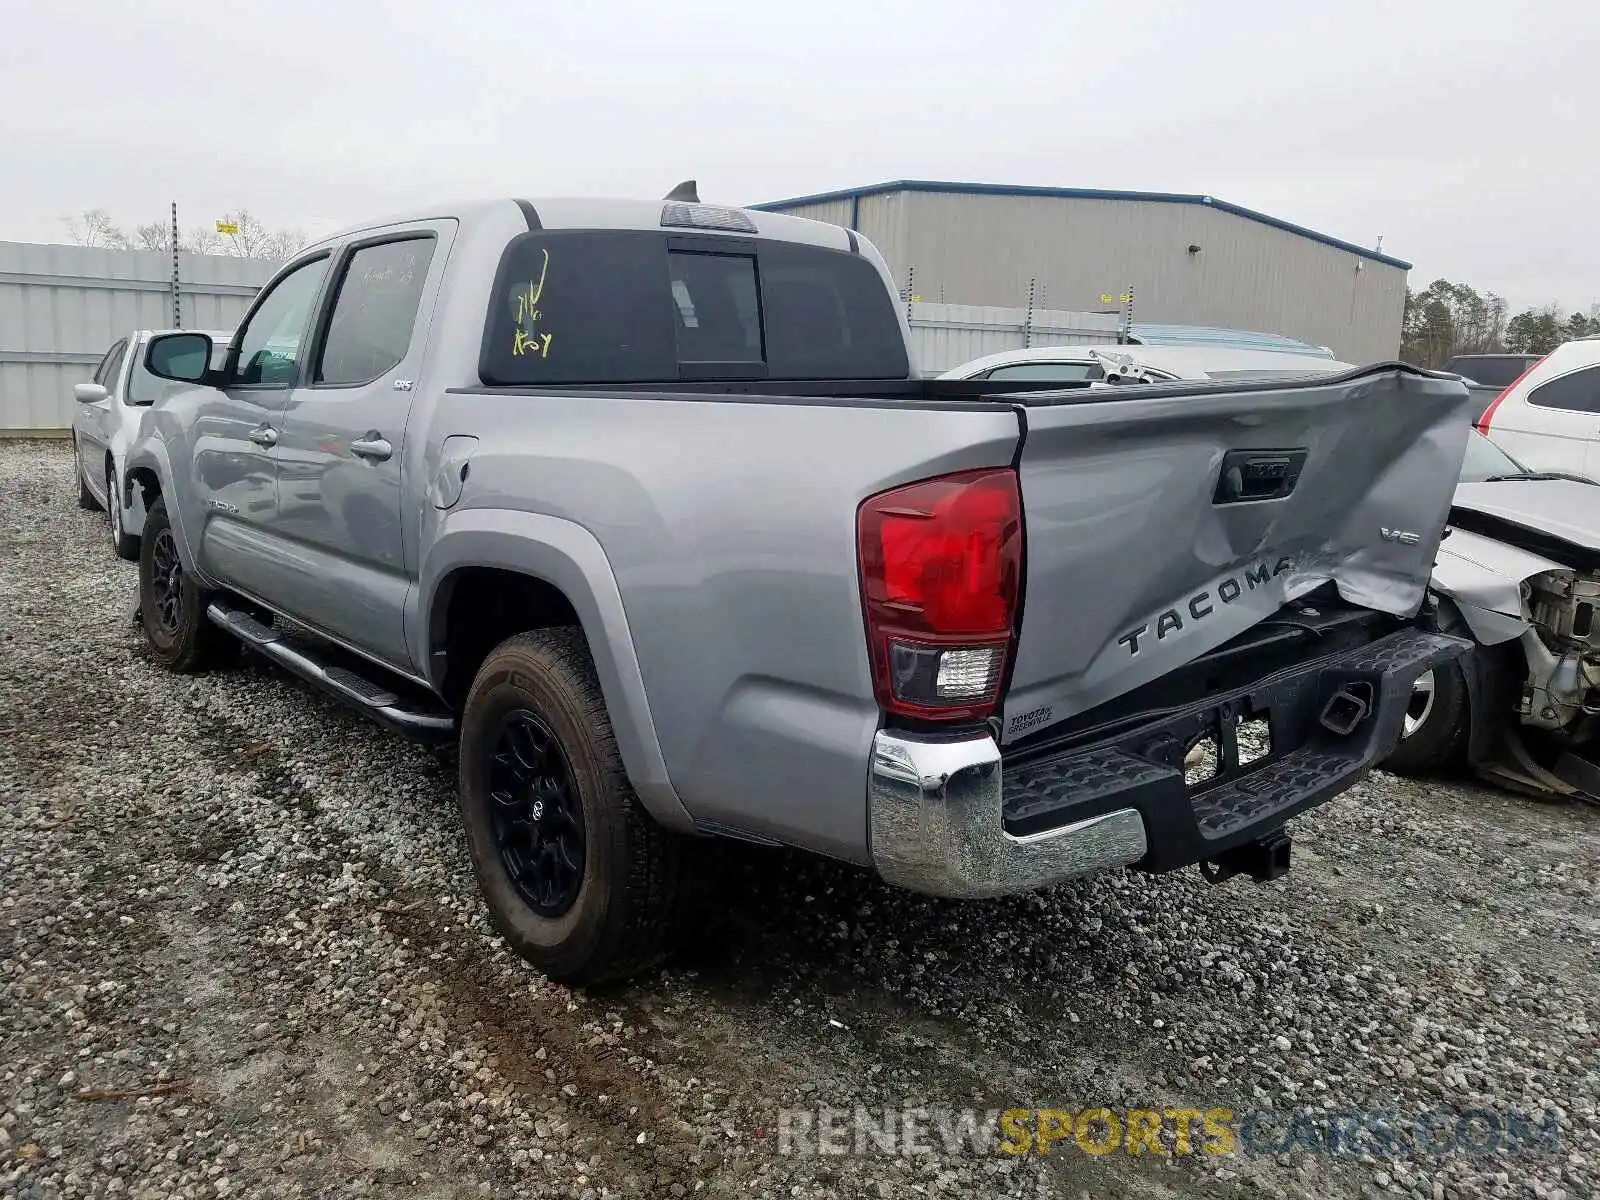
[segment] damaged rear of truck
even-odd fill
[[[1199,863],[1213,881],[1238,873],[1269,880],[1289,867],[1287,819],[1351,786],[1396,743],[1414,679],[1462,654],[1468,644],[1417,623],[1467,435],[1464,388],[1399,367],[1377,367],[1294,386],[1137,388],[1009,397],[1023,430],[1014,468],[1019,500],[1017,586],[1001,680],[983,726],[934,728],[928,709],[902,708],[879,681],[889,720],[875,738],[871,804],[872,861],[889,880],[923,891],[954,896],[993,895],[1126,864],[1159,872]],[[934,668],[911,668],[891,629],[880,669],[922,679]],[[870,527],[875,510],[921,511],[917,501],[893,491],[864,505]],[[869,623],[895,620],[869,573],[865,581]]]

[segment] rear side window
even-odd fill
[[[313,379],[322,386],[354,386],[370,383],[399,364],[407,354],[435,243],[432,237],[414,237],[359,247],[349,256],[339,281]]]
[[[1444,369],[1448,372],[1460,375],[1481,384],[1501,388],[1509,387],[1527,368],[1536,358],[1520,355],[1465,357],[1449,360]]]
[[[999,381],[1082,382],[1098,381],[1104,378],[1104,370],[1098,362],[1025,362],[993,368],[985,377],[990,380]]]
[[[542,231],[515,238],[502,257],[486,325],[479,372],[485,383],[510,385],[639,383],[742,379],[905,379],[909,368],[895,303],[871,262],[856,255],[784,243],[649,231]]]
[[[126,352],[127,342],[123,339],[115,343],[107,352],[96,371],[93,378],[95,382],[105,387],[110,391],[115,391],[115,382]]]
[[[1600,367],[1592,367],[1569,373],[1535,387],[1528,395],[1528,402],[1533,406],[1591,413],[1600,413]]]

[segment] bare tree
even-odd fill
[[[132,244],[128,236],[104,209],[89,209],[63,216],[62,220],[74,244],[89,247],[124,249],[130,248]]]
[[[223,223],[233,225],[237,231],[219,234],[220,251],[244,257],[282,261],[288,258],[306,242],[302,231],[292,229],[274,230],[267,227],[246,209],[224,215]]]
[[[306,239],[300,229],[270,229],[246,209],[224,215],[220,223],[234,226],[237,232],[219,233],[213,226],[197,225],[180,234],[179,248],[187,253],[222,254],[276,261],[287,260],[305,243]],[[171,228],[167,223],[155,222],[139,225],[130,236],[104,209],[89,209],[61,218],[74,244],[93,247],[155,251],[171,251]]]
[[[221,252],[221,238],[214,228],[203,226],[195,226],[180,235],[180,249],[193,253],[210,254]]]
[[[170,251],[171,231],[170,226],[156,221],[138,226],[135,230],[132,239],[135,248],[150,251]]]

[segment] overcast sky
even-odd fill
[[[49,4],[45,0],[0,0],[0,239],[66,241],[62,213],[102,206],[127,225],[162,219],[175,198],[185,227],[238,207],[310,233],[432,199],[483,194],[657,195],[691,175],[707,200],[747,203],[901,177],[1205,193],[1280,217],[1414,262],[1413,288],[1441,275],[1505,294],[1515,307],[1559,301],[1565,309],[1600,302],[1600,23],[1590,2],[1484,3],[1479,0],[1235,0],[1200,5],[1139,0],[788,0],[577,0],[323,0]]]

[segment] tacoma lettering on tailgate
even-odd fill
[[[1190,596],[1184,604],[1165,610],[1155,619],[1154,636],[1160,642],[1184,629],[1186,618],[1190,625],[1204,620],[1215,612],[1216,604],[1232,604],[1246,591],[1266,586],[1272,579],[1293,568],[1294,559],[1288,555],[1274,560],[1262,560],[1248,567],[1238,576],[1230,576],[1211,589],[1202,590]],[[1120,636],[1117,641],[1128,648],[1130,656],[1137,656],[1141,651],[1141,639],[1151,632],[1151,624],[1145,623]]]

